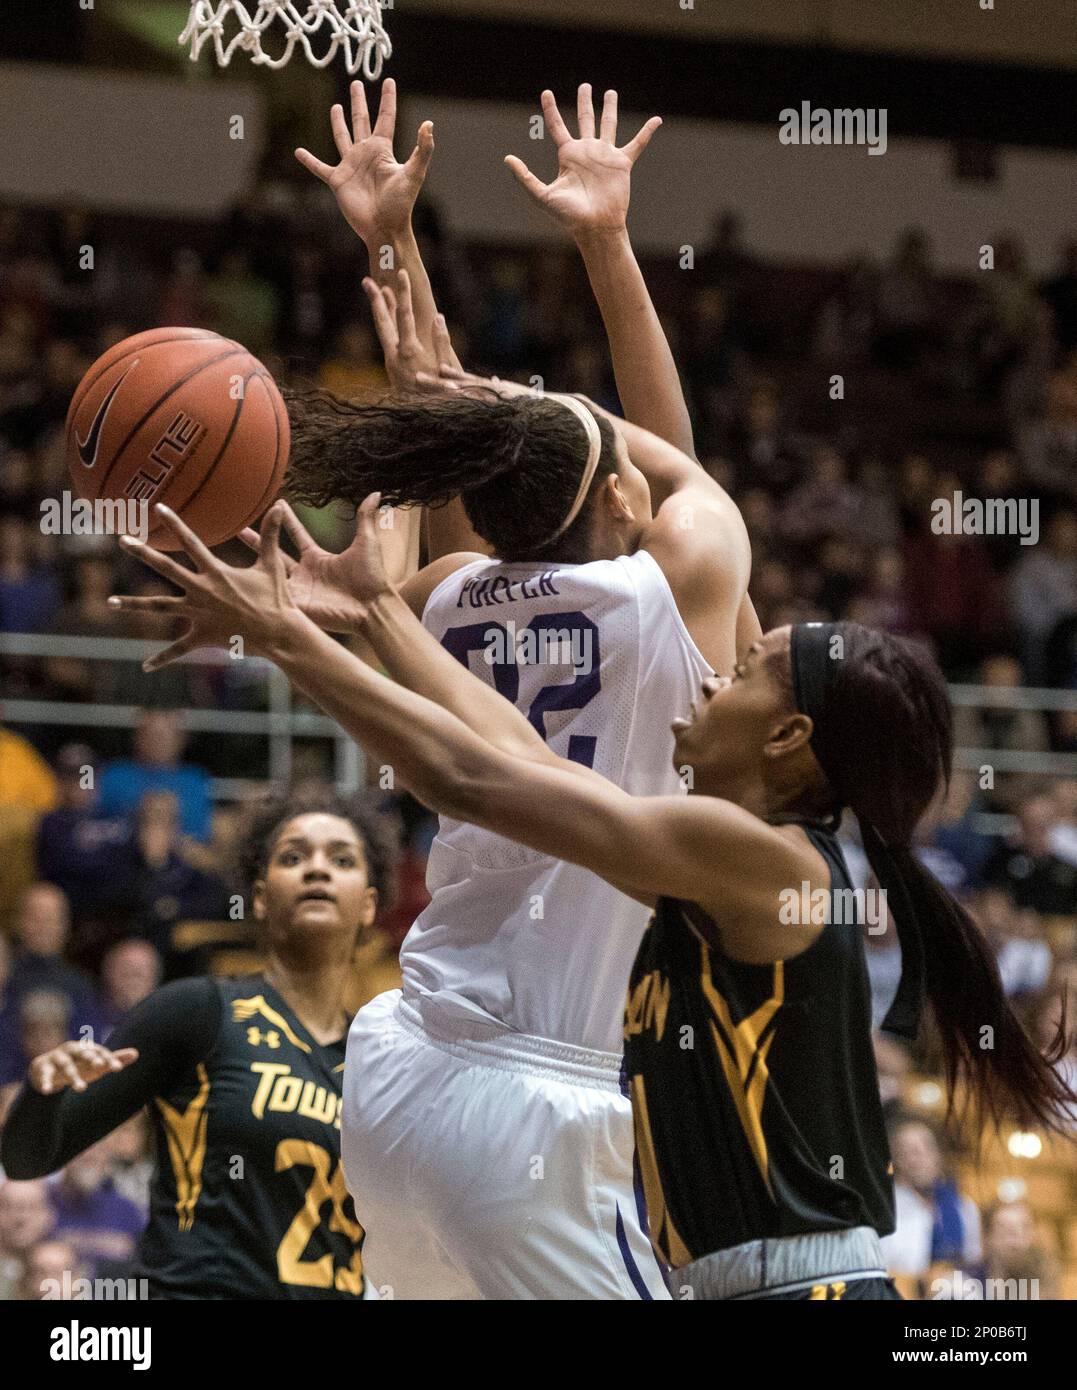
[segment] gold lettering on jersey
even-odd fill
[[[279,1049],[281,1045],[281,1038],[277,1030],[271,1029],[265,1033],[255,1024],[247,1029],[247,1040],[250,1045],[256,1047],[264,1044],[274,1050]]]
[[[267,1110],[276,1113],[298,1113],[307,1118],[339,1128],[342,1097],[312,1081],[293,1076],[287,1064],[253,1062],[250,1069],[259,1079],[251,1107],[254,1117],[262,1120]]]
[[[665,1027],[671,992],[669,981],[657,969],[643,977],[633,988],[626,1004],[624,1030],[625,1039],[653,1028],[656,1041],[661,1041]]]

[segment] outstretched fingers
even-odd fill
[[[256,554],[260,553],[261,545],[261,538],[257,530],[252,527],[246,527],[235,537],[250,550]],[[283,557],[287,573],[290,575],[296,567],[298,562],[286,553]]]
[[[107,606],[115,610],[121,611],[167,613],[185,609],[186,599],[178,596],[155,595],[151,596],[112,595],[107,599]]]
[[[384,353],[387,358],[395,354],[399,344],[395,316],[392,312],[384,291],[371,277],[365,277],[362,283],[370,303],[376,331]]]
[[[188,587],[193,577],[192,572],[184,567],[167,555],[130,536],[121,536],[120,543],[124,549],[166,579],[184,589]]]
[[[518,181],[531,196],[539,203],[544,202],[549,187],[536,177],[521,159],[514,155],[507,155],[504,161],[512,171]]]
[[[364,85],[361,81],[355,80],[350,85],[350,97],[352,120],[352,135],[354,143],[358,143],[367,138],[371,133],[369,114]]]
[[[330,120],[334,141],[341,159],[345,159],[351,150],[353,143],[342,105],[336,103],[331,107]]]
[[[219,563],[210,550],[182,518],[165,505],[159,503],[154,507],[158,520],[168,528],[179,541],[199,572],[204,572],[219,567]]]
[[[284,527],[295,545],[301,557],[307,552],[318,548],[313,538],[302,523],[289,502],[281,497],[274,505],[273,510],[278,510]],[[296,563],[281,550],[281,556],[286,572]]]
[[[545,89],[541,96],[541,105],[546,126],[555,144],[559,146],[572,139],[571,135],[559,111],[554,94],[551,89]]]
[[[591,84],[584,83],[579,86],[577,100],[578,132],[580,139],[595,138],[595,118]]]
[[[278,598],[285,598],[287,591],[287,576],[283,561],[283,552],[280,545],[281,532],[286,520],[286,514],[291,510],[286,503],[279,501],[273,504],[263,519],[261,529],[260,562],[264,568],[276,581]],[[301,532],[305,533],[293,514],[294,522]]]
[[[305,148],[299,147],[294,151],[296,159],[309,171],[322,181],[328,183],[334,171],[332,166],[320,160]]]
[[[623,152],[632,162],[636,161],[649,144],[654,134],[661,125],[662,119],[656,116],[650,118],[631,141],[623,147]]]
[[[385,138],[392,142],[395,132],[397,109],[397,96],[395,80],[391,78],[386,78],[382,85],[377,119],[373,129],[373,135]]]
[[[604,141],[615,144],[617,131],[618,117],[618,95],[616,90],[610,89],[605,92],[601,119],[600,138]]]
[[[145,673],[152,673],[175,661],[197,648],[199,644],[193,623],[185,634],[145,661],[142,668]]]
[[[411,175],[419,179],[424,179],[433,156],[435,146],[433,132],[433,121],[427,120],[420,125],[417,135],[416,144],[406,163],[405,167]]]

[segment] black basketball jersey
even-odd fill
[[[356,1219],[340,1162],[339,1132],[345,1040],[320,1046],[262,975],[208,982],[218,995],[218,1023],[213,1043],[166,1095],[155,1097],[149,1108],[157,1139],[158,1171],[153,1187],[150,1220],[141,1245],[141,1258],[159,1293],[182,1292],[196,1270],[196,1282],[270,1298],[362,1297],[364,1285],[361,1256],[363,1232]]]
[[[625,1064],[631,1087],[638,1158],[643,1175],[652,1240],[672,1267],[752,1240],[870,1225],[883,1235],[893,1230],[893,1191],[872,1045],[869,988],[860,926],[835,913],[808,950],[787,961],[763,965],[739,963],[723,952],[714,922],[695,905],[663,897],[658,904],[634,964],[625,1015]],[[846,867],[832,835],[808,831],[831,869],[831,890],[852,890]]]
[[[361,1252],[363,1237],[341,1169],[339,1133],[345,1038],[323,1046],[313,1039],[281,996],[259,974],[237,979],[189,978],[165,985],[133,1009],[110,1034],[109,1048],[138,1048],[139,1058],[122,1071],[101,1077],[82,1091],[43,1096],[26,1086],[15,1102],[2,1136],[2,1160],[10,1175],[30,1178],[53,1172],[146,1106],[153,1126],[156,1152],[149,1218],[140,1246],[140,1269],[154,1298],[358,1299],[365,1292]]]

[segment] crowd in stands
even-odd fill
[[[1063,249],[1055,273],[1036,280],[1017,237],[999,236],[992,269],[954,278],[937,270],[927,234],[910,229],[885,259],[819,269],[770,265],[750,250],[737,216],[724,213],[690,269],[654,261],[645,266],[686,383],[700,458],[741,504],[754,545],[753,597],[764,628],[813,617],[848,617],[928,641],[950,678],[1013,692],[1028,684],[1077,690],[1077,241]],[[266,775],[261,743],[237,737],[186,736],[180,709],[265,709],[265,677],[245,663],[173,666],[147,677],[136,663],[0,654],[3,698],[139,706],[137,729],[0,725],[0,1118],[32,1055],[84,1030],[98,1040],[162,979],[205,967],[202,954],[179,948],[178,923],[232,919],[239,886],[230,865],[243,810],[212,802],[211,775]],[[158,228],[85,214],[0,210],[0,630],[10,633],[169,639],[169,621],[153,614],[118,617],[105,604],[110,592],[159,593],[162,581],[120,556],[112,539],[42,534],[39,503],[67,486],[61,429],[73,389],[94,356],[131,333],[165,323],[200,324],[241,340],[282,380],[367,397],[388,389],[358,283],[365,270],[360,246],[308,189],[267,184],[222,229]],[[1077,991],[1077,778],[993,775],[992,752],[1077,752],[1077,712],[960,706],[956,741],[981,753],[922,829],[920,854],[969,905],[996,955],[1007,991],[1045,1044],[1054,1036],[1065,988]],[[618,408],[599,324],[571,250],[460,245],[426,206],[418,233],[460,357],[469,367],[581,392]],[[980,1206],[960,1187],[960,1151],[944,1149],[935,1119],[907,1108],[910,1077],[932,1074],[931,1040],[916,1053],[880,1035],[879,1077],[890,1110],[900,1228],[890,1242],[894,1268],[914,1282],[947,1265],[971,1278],[1040,1279],[1040,1297],[1056,1295],[1077,1258],[1077,1234],[1020,1191]],[[106,1273],[127,1269],[145,1204],[145,1132],[136,1120],[45,1182],[0,1182],[0,1298],[29,1297],[60,1270]],[[932,502],[961,492],[966,498],[1037,499],[1038,537],[936,533]],[[396,898],[381,926],[397,945],[420,906],[429,817],[402,800],[406,845]],[[875,1018],[884,1015],[900,966],[892,931],[867,939]],[[328,542],[348,525],[332,511],[305,519]],[[1061,1063],[1077,1083],[1077,1034]]]

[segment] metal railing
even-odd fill
[[[181,709],[184,726],[189,731],[265,736],[268,740],[268,776],[275,784],[286,784],[291,777],[295,739],[316,736],[333,741],[335,782],[342,791],[355,790],[363,780],[363,753],[353,740],[329,717],[293,706],[291,685],[277,667],[261,658],[243,658],[248,667],[264,672],[268,697],[267,711],[234,711],[199,708]],[[34,658],[72,658],[92,661],[141,662],[161,649],[161,642],[123,638],[99,638],[28,634],[0,634],[0,655]],[[25,699],[3,699],[3,720],[10,724],[65,726],[83,729],[133,727],[140,717],[140,706]],[[955,750],[955,767],[975,771],[988,764],[998,773],[1077,777],[1077,753],[1066,753],[960,747]],[[1012,688],[952,685],[949,693],[954,706],[1037,711],[1077,711],[1077,691],[1026,687]],[[256,779],[216,777],[213,794],[220,799],[234,800],[263,785]],[[186,664],[227,667],[236,659],[224,651],[204,650],[180,659]]]
[[[353,792],[363,783],[363,752],[336,722],[321,713],[293,708],[291,684],[279,669],[261,657],[243,658],[246,668],[265,675],[268,708],[264,711],[240,711],[187,707],[179,710],[186,731],[262,736],[268,740],[268,778],[277,785],[286,785],[291,780],[295,739],[315,737],[333,741],[334,781],[341,792]],[[30,634],[0,634],[0,656],[140,663],[162,649],[160,641],[120,638],[96,638]],[[4,698],[2,702],[2,719],[9,725],[66,726],[82,730],[135,727],[143,711],[139,705]],[[213,796],[220,800],[236,800],[264,788],[264,780],[221,776],[213,778]],[[237,660],[225,651],[202,650],[181,658],[179,664],[226,667]]]

